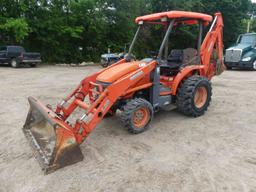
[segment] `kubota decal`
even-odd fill
[[[131,77],[130,76],[130,80],[134,80],[144,74],[144,72],[143,71],[139,71],[139,72],[135,74]]]
[[[140,62],[139,67],[145,67],[146,65],[146,63],[141,63]]]

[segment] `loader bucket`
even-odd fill
[[[30,144],[35,152],[35,156],[43,170],[46,174],[55,171],[55,170],[63,167],[83,160],[83,156],[80,149],[75,137],[70,126],[63,121],[50,109],[49,109],[37,100],[29,96],[28,100],[30,105],[30,109],[24,126],[23,131]]]

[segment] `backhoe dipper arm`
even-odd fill
[[[209,31],[206,36],[204,41],[201,47],[201,62],[204,66],[204,68],[202,71],[203,75],[204,75],[209,79],[211,79],[214,75],[218,75],[222,73],[223,72],[225,68],[223,60],[223,46],[224,48],[223,41],[223,28],[224,26],[222,17],[221,13],[216,13],[215,16],[214,20]],[[215,53],[214,54],[214,49],[216,49],[217,53],[217,58],[218,56],[217,62],[212,62],[212,59]]]

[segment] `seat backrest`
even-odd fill
[[[170,62],[182,62],[183,58],[183,50],[179,49],[175,49],[171,50],[171,52],[167,59],[169,63]]]
[[[183,58],[182,63],[186,65],[189,65],[198,64],[198,59],[197,50],[193,48],[187,48],[183,50]]]

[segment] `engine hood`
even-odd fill
[[[110,84],[114,82],[124,76],[135,71],[144,66],[149,62],[153,60],[151,59],[145,59],[141,61],[137,61],[131,62],[123,63],[113,66],[110,67],[100,74],[98,76],[96,80],[104,83]]]

